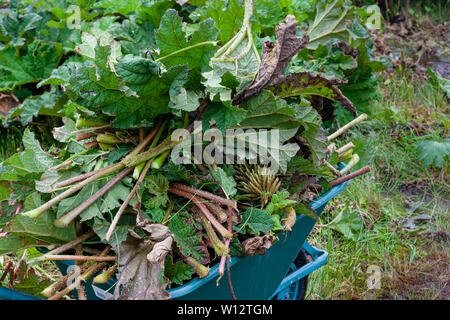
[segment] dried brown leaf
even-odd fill
[[[241,246],[245,255],[262,255],[266,253],[266,250],[270,248],[276,238],[275,236],[266,234],[267,235],[250,238],[242,242]]]
[[[158,224],[154,224],[146,227],[150,233],[149,240],[140,237],[130,230],[127,240],[120,244],[118,252],[120,256],[119,263],[119,268],[120,272],[114,294],[114,299],[137,300],[163,300],[170,299],[170,295],[165,289],[168,283],[166,279],[161,276],[164,271],[164,264],[166,256],[171,250],[173,238],[169,231],[168,227]]]

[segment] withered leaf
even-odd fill
[[[320,75],[314,75],[307,72],[300,72],[298,73],[294,73],[287,75],[282,75],[275,79],[270,84],[271,89],[278,97],[283,98],[302,95],[314,95],[323,97],[339,103],[354,115],[356,115],[356,110],[350,100],[342,94],[341,90],[334,86],[344,84],[343,80],[337,79],[328,79]]]
[[[276,236],[267,234],[263,236],[258,236],[251,238],[248,239],[243,242],[242,241],[241,247],[244,253],[244,255],[262,255],[266,253],[266,250],[270,248],[275,240],[276,240]]]
[[[262,48],[262,59],[257,76],[255,78],[252,84],[236,95],[233,99],[233,105],[239,104],[247,98],[258,93],[267,86],[274,80],[279,77],[294,55],[295,55],[306,46],[309,40],[309,36],[297,37],[296,35],[298,23],[293,15],[288,15],[285,19],[285,23],[280,23],[276,28],[276,33],[277,41],[276,45],[269,41],[264,42]]]
[[[127,240],[121,243],[118,250],[119,260],[119,268],[120,272],[114,293],[114,299],[133,300],[163,300],[170,299],[170,295],[165,289],[168,283],[166,279],[162,277],[166,256],[170,251],[172,246],[173,238],[169,231],[168,227],[158,224],[154,224],[146,229],[150,232],[149,240],[140,237],[134,232],[130,231],[128,235]]]
[[[269,41],[263,42],[262,51],[262,61],[259,68],[258,73],[251,85],[244,89],[233,98],[233,105],[241,104],[244,100],[259,93],[265,88],[272,90],[278,97],[283,98],[294,96],[303,95],[321,96],[339,103],[354,115],[356,115],[356,111],[351,101],[342,94],[342,92],[334,85],[340,85],[344,83],[341,79],[328,79],[319,75],[314,75],[307,72],[294,73],[287,75],[281,74],[287,66],[292,58],[301,50],[307,46],[309,39],[308,34],[301,37],[296,37],[297,27],[298,23],[293,15],[288,15],[285,19],[285,23],[280,23],[276,28],[276,34],[277,40],[276,45]],[[348,52],[348,54],[357,54],[352,52]]]

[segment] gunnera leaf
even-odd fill
[[[295,55],[307,45],[309,38],[308,36],[298,37],[296,35],[298,23],[293,15],[288,15],[285,20],[285,23],[280,23],[276,28],[277,43],[275,44],[269,41],[263,43],[261,64],[257,75],[252,84],[233,98],[233,104],[235,105],[239,104],[245,99],[258,93],[275,79],[279,77],[294,55]]]
[[[339,103],[353,114],[356,115],[356,111],[350,100],[345,97],[342,93],[335,85],[339,85],[345,83],[341,80],[337,79],[329,79],[319,75],[314,75],[307,72],[302,72],[285,75],[281,74],[293,57],[308,44],[309,38],[307,34],[301,37],[296,36],[298,23],[293,15],[288,15],[283,23],[279,24],[276,29],[277,43],[275,44],[269,41],[263,42],[262,56],[262,60],[257,74],[252,84],[233,97],[233,105],[241,104],[244,100],[261,92],[264,88],[268,88],[281,98],[297,96],[305,96],[318,95]]]

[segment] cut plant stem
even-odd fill
[[[76,130],[71,132],[71,134],[81,133],[83,132],[99,130],[108,128],[111,126],[109,125],[103,125],[101,126],[92,127]]]
[[[352,143],[354,142],[350,142],[348,143],[342,147],[335,151],[340,155],[347,151],[348,150],[349,150],[355,147],[356,146]]]
[[[151,163],[150,159],[146,164],[140,175],[138,180],[133,188],[125,200],[122,204],[115,216],[111,224],[108,229],[105,239],[107,241],[109,241],[120,218],[126,208],[136,193],[139,189],[142,182],[146,174],[150,167]]]
[[[48,298],[55,294],[56,292],[60,290],[66,285],[68,280],[74,275],[75,271],[75,268],[72,272],[68,272],[65,276],[56,281],[49,286],[44,289],[41,293],[43,296]],[[83,266],[82,269],[83,271]]]
[[[338,161],[342,162],[343,161],[350,160],[352,157],[353,153],[353,149],[348,149],[348,150],[342,153],[338,156]]]
[[[40,257],[38,258],[40,259],[45,259],[46,254],[47,255],[57,255],[70,249],[74,247],[87,239],[95,234],[96,233],[92,230],[88,232],[65,244],[50,251],[44,255]]]
[[[369,166],[367,166],[354,172],[350,174],[336,179],[330,182],[331,187],[332,186],[335,186],[354,178],[366,173],[370,172],[370,170],[371,170]]]
[[[181,196],[193,201],[195,205],[196,205],[221,235],[225,238],[230,238],[232,237],[232,233],[227,231],[214,217],[209,211],[203,204],[202,202],[197,199],[194,195],[188,192],[177,189],[172,186],[170,188],[169,186],[169,191],[179,196]]]
[[[101,121],[85,119],[80,117],[77,121],[76,124],[76,128],[78,129],[82,128],[91,127],[106,126],[107,124]]]
[[[226,222],[228,217],[226,213],[223,211],[221,207],[213,203],[199,198],[199,200],[203,201],[203,202],[208,209],[215,215],[220,223],[222,223]]]
[[[342,176],[342,173],[338,170],[332,165],[327,161],[325,160],[323,160],[323,163],[331,170],[334,175],[338,176]]]
[[[329,153],[331,154],[332,153],[336,150],[336,146],[335,143],[331,143],[331,144],[327,146],[328,152]]]
[[[50,168],[49,170],[58,170],[64,167],[71,165],[74,162],[71,160],[67,160],[69,161],[66,161],[60,164]]]
[[[131,172],[135,168],[131,167],[129,168],[125,168],[122,172],[117,175],[110,181],[93,195],[77,207],[73,209],[60,218],[55,220],[54,225],[56,227],[60,227],[60,228],[68,226],[73,220],[91,205],[101,197],[107,192],[116,184]]]
[[[340,170],[341,175],[345,174],[347,172],[351,169],[358,163],[360,159],[358,155],[359,154],[353,154],[351,159],[350,160],[342,170]]]
[[[207,267],[203,265],[195,259],[191,257],[186,257],[185,259],[186,263],[194,269],[197,274],[199,278],[203,278],[209,275],[209,273],[210,269]]]
[[[98,134],[96,140],[100,143],[111,145],[122,143],[123,141],[119,138],[111,134],[106,133],[104,134]]]
[[[96,136],[96,133],[90,132],[86,132],[78,135],[77,134],[76,141],[80,141],[91,138]]]
[[[212,227],[210,222],[202,213],[198,213],[198,217],[199,217],[201,222],[215,251],[219,256],[224,256],[228,255],[229,251],[228,247],[220,240]]]
[[[121,161],[124,165],[128,167],[135,166],[139,165],[139,164],[154,158],[172,148],[180,142],[178,141],[171,141],[170,137],[156,147],[144,152],[137,154],[131,154],[127,156]]]
[[[70,285],[56,294],[50,297],[48,300],[58,300],[69,293],[73,290],[76,289],[79,283],[77,280],[84,282],[91,277],[107,264],[105,263],[107,262],[96,262],[90,266],[85,272]],[[111,247],[107,246],[102,252],[99,257],[104,257],[110,251]]]
[[[162,154],[151,162],[151,167],[154,169],[160,169],[164,163],[166,159],[170,152],[170,150],[168,150]]]
[[[93,141],[85,143],[82,145],[88,150],[90,150],[97,147],[100,144],[96,141]]]
[[[117,164],[113,164],[108,166],[94,171],[79,175],[74,177],[55,184],[53,186],[53,192],[57,189],[72,185],[78,182],[86,179],[102,171],[108,170],[110,168],[115,166]]]
[[[52,207],[54,205],[76,192],[82,189],[83,187],[96,180],[119,170],[125,168],[121,163],[115,164],[117,165],[112,166],[106,170],[101,171],[84,180],[73,186],[67,190],[58,195],[39,207],[29,211],[23,213],[23,215],[31,218],[35,218]]]
[[[105,284],[113,277],[117,270],[117,264],[115,264],[109,268],[104,272],[100,274],[95,277],[94,278],[92,283],[95,284]]]
[[[102,151],[106,151],[113,150],[115,146],[115,145],[108,144],[102,143],[98,142],[100,143],[98,143],[100,148]]]
[[[175,183],[171,185],[173,186],[173,187],[183,191],[197,195],[203,198],[205,198],[230,207],[236,210],[237,210],[237,202],[232,200],[226,199],[203,190],[196,189],[191,187],[176,183]]]
[[[89,256],[69,255],[45,255],[45,260],[54,261],[64,261],[68,260],[79,261],[93,261],[104,262],[115,261],[117,257],[113,256],[101,256],[103,257],[95,256]]]
[[[222,256],[219,264],[219,268],[218,270],[219,276],[216,282],[216,285],[219,286],[219,282],[221,278],[222,278],[224,274],[225,264],[226,260],[230,258],[227,256]],[[232,232],[232,223],[233,209],[229,207],[228,208],[228,231]],[[228,249],[231,242],[231,239],[226,239],[225,241],[225,245]]]
[[[329,136],[327,138],[328,141],[330,141],[334,139],[342,134],[351,127],[363,121],[367,118],[367,114],[361,114],[360,116],[351,121],[345,125]]]
[[[104,168],[93,175],[80,182],[69,189],[63,192],[46,203],[35,209],[23,213],[23,215],[33,218],[35,218],[52,207],[54,205],[76,192],[80,190],[88,184],[117,171],[125,168],[125,164],[121,162]],[[135,149],[130,152],[129,156],[134,156],[141,151],[147,145],[157,132],[158,127],[151,132],[143,142],[138,145]]]

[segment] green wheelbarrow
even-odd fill
[[[279,240],[263,255],[240,257],[231,257],[230,262],[230,271],[233,288],[237,299],[241,300],[265,300],[269,299],[284,300],[300,300],[304,298],[306,291],[308,274],[322,266],[327,262],[328,255],[326,251],[312,247],[305,241],[315,224],[315,220],[310,217],[299,214],[291,232],[279,235]],[[209,275],[203,279],[195,278],[181,286],[168,290],[172,299],[197,300],[225,300],[232,299],[228,284],[223,279],[219,286],[217,285],[219,263],[211,267]],[[100,285],[93,285],[91,279],[84,285],[88,300],[102,300],[111,299],[115,284],[115,280],[111,279],[108,283]],[[350,181],[347,181],[334,187],[318,198],[310,203],[312,208],[320,215],[328,202],[344,190]],[[13,290],[0,287],[0,299],[15,300],[36,298]],[[67,274],[67,269],[75,263],[72,261],[57,261],[58,266],[63,274]]]

